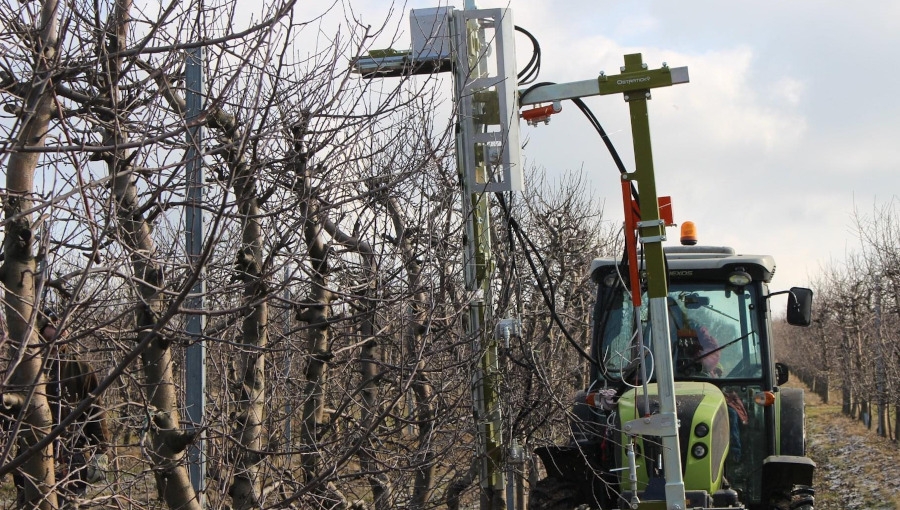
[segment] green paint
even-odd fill
[[[692,416],[679,416],[682,422],[678,432],[680,436],[688,434],[686,461],[683,469],[685,488],[689,490],[704,490],[712,494],[721,488],[724,476],[724,465],[728,450],[724,448],[715,448],[714,443],[727,444],[729,431],[727,407],[724,395],[715,385],[704,382],[678,382],[675,388],[676,398],[698,397],[702,399]],[[618,410],[622,423],[640,418],[641,410],[636,401],[642,391],[630,390],[619,399]],[[647,466],[649,459],[638,457],[638,487],[645,487],[648,479]],[[703,444],[707,450],[707,455],[701,459],[694,458],[691,454],[691,449],[698,444]],[[711,432],[702,438],[696,437],[694,430],[699,423],[705,423]],[[641,452],[648,451],[647,439],[636,436],[635,441]],[[658,386],[650,383],[648,390],[651,400],[658,398]],[[621,471],[619,481],[627,487],[627,471]],[[627,443],[628,435],[623,433],[621,439],[623,445]],[[624,446],[620,455],[625,458]]]
[[[636,182],[640,196],[641,221],[645,226],[639,229],[639,235],[643,240],[645,259],[648,271],[648,298],[665,298],[667,294],[666,276],[662,240],[665,236],[665,226],[658,224],[660,218],[653,163],[647,103],[652,88],[672,85],[671,74],[668,67],[655,70],[647,70],[640,54],[625,55],[625,66],[622,74],[611,76],[600,76],[600,94],[624,93],[625,100],[629,103],[635,159],[635,172],[627,175],[628,179]]]

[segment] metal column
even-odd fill
[[[202,145],[203,135],[201,126],[192,126],[187,131],[186,169],[187,205],[185,212],[186,232],[186,250],[192,270],[199,272],[198,277],[186,301],[187,309],[200,310],[204,308],[205,283],[204,272],[199,261],[203,243],[203,188],[205,177],[202,156]],[[187,416],[194,427],[202,427],[204,419],[206,378],[206,347],[202,335],[205,325],[205,316],[201,314],[188,314],[185,331],[192,340],[186,351],[186,394]],[[186,74],[186,119],[189,123],[198,117],[202,111],[204,82],[202,48],[194,48],[187,51]],[[205,507],[205,473],[206,469],[205,434],[200,431],[200,437],[188,448],[189,471],[192,484],[202,507]]]
[[[626,177],[638,183],[640,198],[641,220],[638,225],[647,265],[649,309],[651,320],[652,345],[656,367],[660,411],[658,415],[626,424],[626,431],[631,426],[633,432],[640,432],[638,427],[650,425],[645,431],[661,436],[663,451],[666,503],[667,510],[684,510],[686,506],[684,481],[682,473],[674,385],[674,372],[672,359],[667,300],[667,277],[662,243],[665,239],[665,224],[660,218],[651,146],[647,103],[651,86],[667,86],[672,84],[671,80],[660,85],[655,84],[640,54],[625,55],[625,65],[620,76],[614,79],[618,86],[637,86],[637,90],[629,90],[622,92],[630,108],[635,158],[635,172]]]
[[[458,168],[463,180],[462,208],[466,224],[464,255],[465,283],[469,301],[467,332],[472,338],[473,350],[482,357],[473,377],[474,412],[478,431],[478,455],[480,464],[481,508],[485,510],[500,510],[506,506],[505,497],[504,455],[501,422],[498,344],[489,323],[492,319],[491,277],[494,269],[490,240],[489,192],[521,190],[523,186],[518,125],[518,100],[511,10],[504,9],[468,10],[454,12],[451,27],[458,129],[456,139]],[[494,32],[488,38],[484,31]]]

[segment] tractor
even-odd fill
[[[789,380],[788,366],[776,362],[772,339],[772,295],[787,294],[786,322],[796,326],[809,326],[812,290],[797,287],[781,292],[769,291],[775,268],[773,256],[739,254],[729,247],[687,245],[664,247],[668,288],[666,297],[677,419],[677,434],[687,508],[803,509],[812,510],[814,501],[812,483],[815,464],[806,456],[804,395],[801,389],[782,386]],[[639,429],[661,410],[656,364],[651,347],[651,311],[646,305],[646,285],[632,285],[628,260],[643,260],[639,252],[637,257],[595,259],[589,273],[598,290],[593,314],[590,386],[576,395],[572,414],[570,444],[537,448],[547,474],[530,492],[530,509],[617,508],[627,509],[666,508],[664,489],[666,477],[661,439]],[[645,300],[635,299],[634,293],[644,293]],[[639,276],[645,268],[636,267]]]

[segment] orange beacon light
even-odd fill
[[[692,246],[697,244],[697,237],[696,228],[694,223],[690,221],[685,221],[681,227],[681,234],[680,241],[682,245]]]

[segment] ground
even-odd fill
[[[841,414],[839,404],[823,404],[819,398],[807,390],[807,442],[809,455],[817,464],[815,484],[816,492],[816,510],[849,510],[900,509],[900,446],[886,439],[878,437],[873,430],[868,430],[861,422],[853,420]],[[831,402],[840,402],[836,397]]]
[[[841,414],[839,404],[825,404],[815,395],[807,391],[807,434],[808,452],[817,465],[816,480],[816,510],[865,510],[900,509],[900,445],[879,437],[860,422],[851,419]],[[0,484],[0,510],[13,507],[15,496],[10,477],[6,477]],[[839,402],[839,396],[835,395],[831,402]]]

